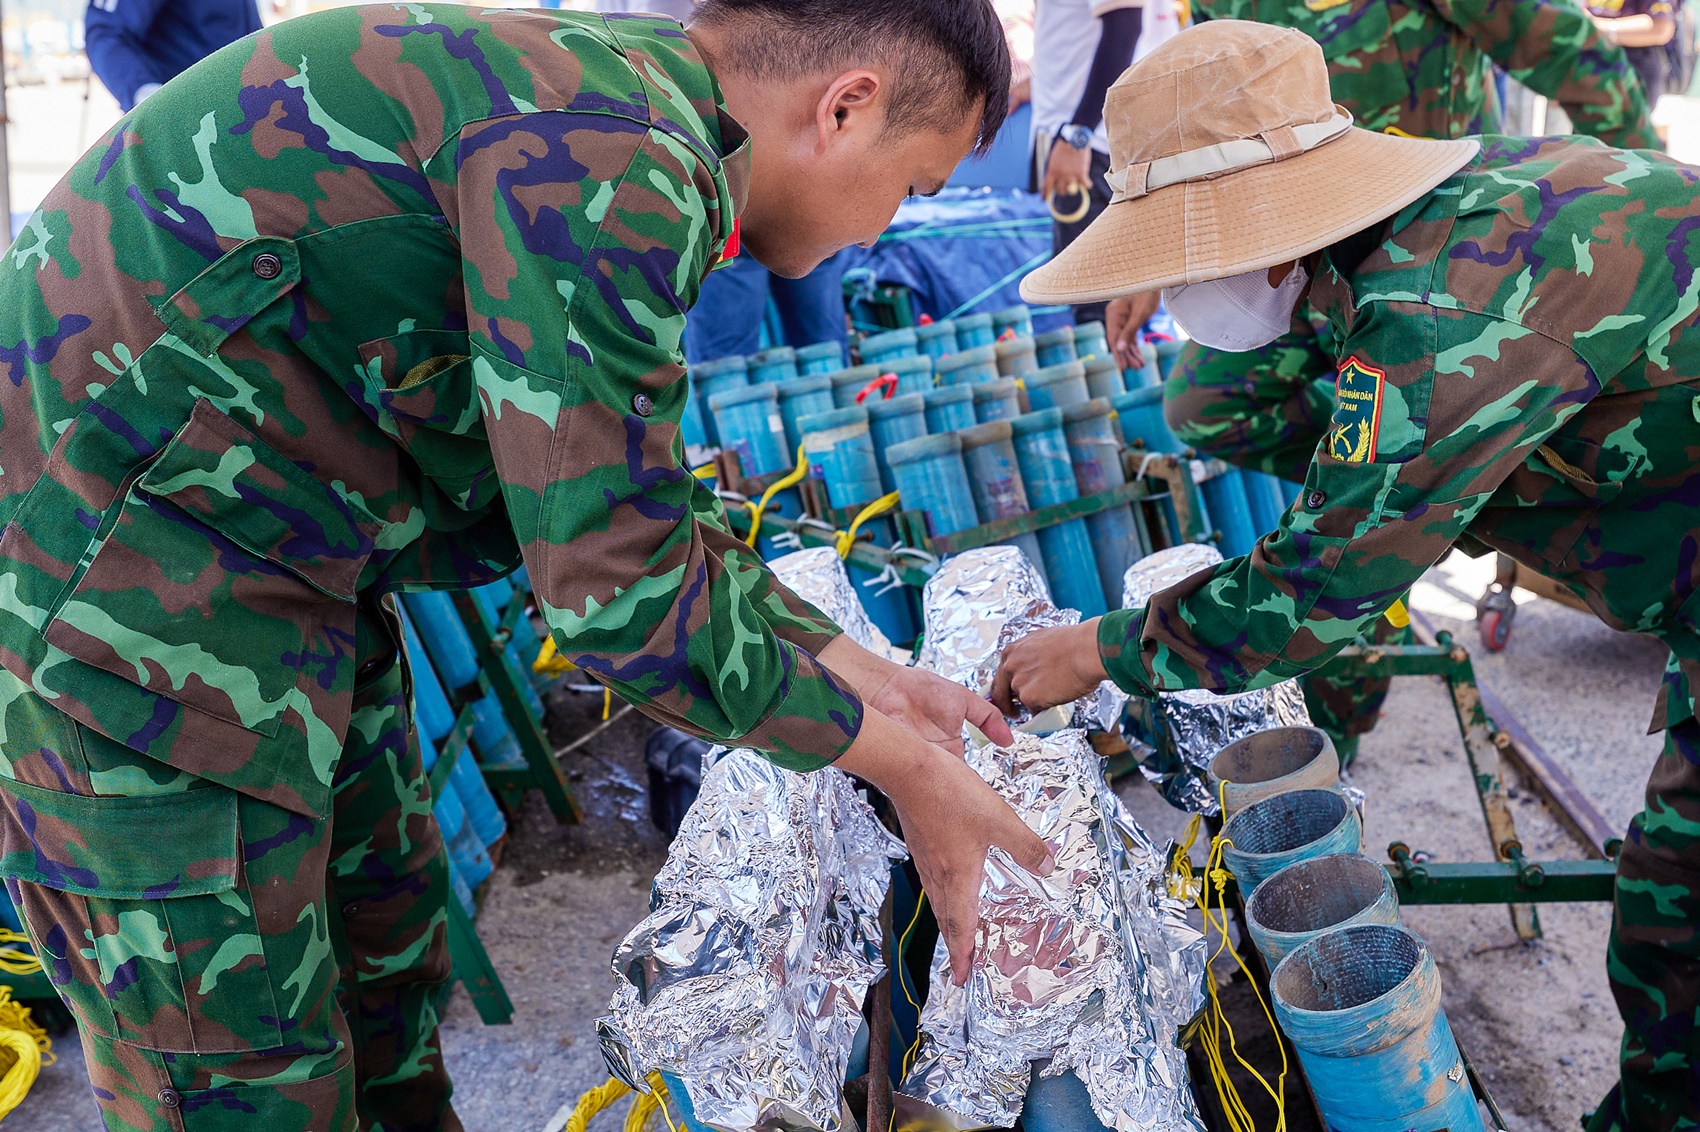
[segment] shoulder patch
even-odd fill
[[[1341,365],[1337,374],[1337,403],[1327,441],[1328,455],[1345,462],[1366,463],[1375,459],[1381,419],[1386,371],[1367,364],[1354,355]]]

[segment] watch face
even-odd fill
[[[1066,126],[1060,131],[1060,135],[1066,143],[1075,148],[1080,149],[1086,148],[1091,142],[1092,132],[1083,126],[1077,125]]]

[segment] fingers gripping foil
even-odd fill
[[[929,996],[921,1012],[921,1042],[902,1091],[975,1124],[1010,1126],[1021,1110],[1033,1062],[1049,1059],[1046,1076],[1074,1070],[1085,1084],[1097,1117],[1110,1128],[1202,1129],[1175,1035],[1201,1006],[1205,942],[1185,921],[1184,907],[1165,893],[1163,859],[1104,784],[1097,757],[1079,728],[1039,737],[1019,733],[1011,748],[983,746],[969,754],[969,762],[1053,848],[1058,866],[1049,877],[1034,877],[995,848],[988,858],[981,896],[982,932],[966,986],[951,986],[943,943],[935,950]]]
[[[715,748],[706,757],[702,787],[652,888],[651,913],[626,936],[612,958],[617,987],[608,1015],[597,1023],[604,1056],[612,1073],[637,1088],[649,1069],[664,1068],[683,1080],[700,1121],[727,1130],[782,1128],[837,1132],[841,1125],[840,1091],[868,988],[883,974],[878,913],[889,885],[891,862],[906,856],[900,843],[882,827],[843,773],[830,768],[804,776],[777,768],[753,751]],[[835,619],[863,646],[876,649],[884,642],[868,621],[837,557],[828,549],[829,563],[813,550],[789,555],[773,564],[782,582]]]
[[[1098,757],[1078,727],[1039,736],[1018,733],[1009,749],[983,745],[969,753],[969,762],[1052,847],[1058,864],[1051,876],[1035,878],[995,848],[988,857],[981,895],[983,931],[966,986],[951,986],[942,942],[935,951],[929,997],[922,1010],[920,1045],[902,1091],[973,1124],[1010,1126],[1020,1111],[1033,1062],[1049,1059],[1048,1075],[1074,1070],[1085,1084],[1099,1119],[1112,1128],[1201,1128],[1175,1035],[1203,1004],[1204,943],[1164,884],[1165,861],[1105,784]],[[927,586],[924,601],[927,640],[918,664],[983,690],[1004,647],[1033,629],[1077,623],[1078,614],[1053,608],[1018,550],[992,548],[962,553],[944,564]]]
[[[1264,689],[1226,695],[1199,690],[1160,693],[1155,701],[1132,698],[1121,718],[1123,737],[1140,764],[1141,771],[1173,806],[1193,812],[1216,815],[1220,807],[1210,787],[1207,769],[1210,758],[1228,743],[1271,727],[1310,724],[1301,687],[1291,679]],[[1124,608],[1142,608],[1155,594],[1223,561],[1216,548],[1201,544],[1186,544],[1154,553],[1131,565],[1124,578]]]

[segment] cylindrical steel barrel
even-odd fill
[[[1399,904],[1391,876],[1384,868],[1361,854],[1344,853],[1321,856],[1290,865],[1269,876],[1246,901],[1246,922],[1252,938],[1271,970],[1287,956],[1321,933],[1361,923],[1398,924]]]
[[[1295,862],[1334,853],[1361,852],[1361,824],[1356,810],[1339,791],[1308,789],[1274,795],[1245,807],[1226,821],[1221,835],[1227,842],[1222,859],[1247,895],[1275,871]]]

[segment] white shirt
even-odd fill
[[[1143,6],[1143,0],[1036,0],[1031,84],[1032,120],[1035,136],[1049,138],[1072,119],[1085,90],[1090,67],[1101,36],[1101,15],[1116,9]],[[1105,129],[1101,119],[1093,135],[1092,148],[1106,154],[1110,153]]]

